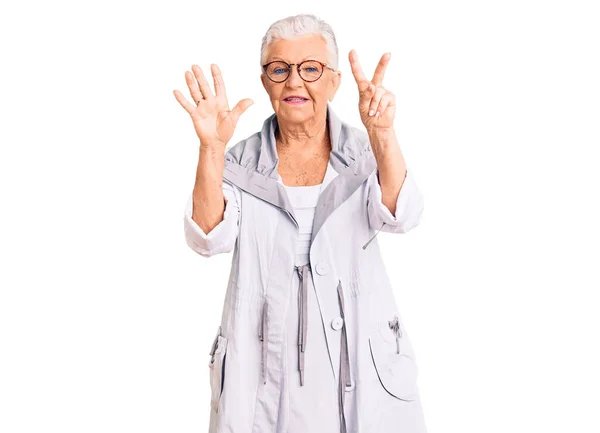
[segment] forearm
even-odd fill
[[[208,233],[223,220],[225,207],[225,200],[222,188],[222,181],[224,165],[224,155],[225,149],[220,147],[210,147],[201,145],[200,147],[198,164],[193,192],[193,207],[192,218],[205,233]]]
[[[406,164],[399,145],[394,129],[393,128],[383,131],[369,131],[368,133],[372,150],[377,161],[379,182],[381,186],[382,202],[390,211],[394,216],[396,209],[396,203],[406,175]]]

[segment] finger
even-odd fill
[[[200,91],[204,99],[210,99],[214,97],[207,81],[203,73],[201,68],[197,65],[192,65],[192,69],[196,78],[197,79]]]
[[[376,89],[374,85],[369,83],[363,92],[359,93],[360,96],[359,101],[359,110],[362,114],[368,112],[370,105],[372,99],[375,94]]]
[[[220,68],[215,64],[211,64],[211,70],[213,77],[214,82],[215,94],[217,97],[222,96],[226,99],[226,93],[225,86]]]
[[[175,97],[182,107],[191,115],[193,110],[197,107],[196,106],[190,103],[185,97],[179,90],[174,90],[173,92],[175,96]]]
[[[366,77],[359,62],[358,57],[354,49],[349,52],[349,60],[351,65],[351,69],[354,77],[357,83],[360,94],[367,89],[369,82]]]
[[[395,105],[395,97],[391,92],[387,92],[381,99],[379,105],[376,109],[376,116],[382,115],[388,107],[391,107]]]
[[[386,69],[391,57],[391,53],[388,52],[383,55],[380,60],[377,66],[372,80],[373,84],[377,85],[381,85]]]
[[[192,98],[197,105],[198,101],[203,99],[203,97],[199,89],[196,81],[194,78],[193,74],[186,70],[185,75],[185,79]]]
[[[229,115],[234,126],[236,125],[241,115],[244,112],[252,105],[255,103],[252,99],[247,98],[238,102],[234,108],[231,111]]]
[[[376,113],[378,107],[382,98],[386,92],[386,91],[383,87],[378,87],[376,90],[369,107],[369,116],[374,116]]]

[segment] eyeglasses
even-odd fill
[[[305,82],[313,82],[317,80],[322,76],[325,67],[335,71],[335,69],[326,64],[316,60],[306,60],[298,64],[289,64],[283,61],[275,61],[262,65],[268,78],[272,81],[278,83],[284,82],[290,75],[292,66],[296,65],[298,70],[299,75]]]

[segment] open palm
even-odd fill
[[[191,95],[195,104],[189,102],[180,91],[174,89],[174,94],[177,100],[190,115],[196,132],[202,145],[209,146],[226,146],[233,134],[239,118],[244,111],[254,103],[249,97],[238,102],[234,108],[230,111],[221,71],[216,64],[211,64],[211,70],[214,82],[215,94],[213,94],[201,69],[198,65],[192,65],[193,76],[189,71],[185,71],[185,79]]]

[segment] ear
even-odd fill
[[[261,73],[260,77],[262,84],[264,88],[267,92],[267,93],[269,92],[268,88],[267,83],[268,78],[266,77],[264,73]]]
[[[341,83],[341,71],[337,71],[332,74],[332,77],[329,86],[328,93],[328,97],[329,101],[333,101],[335,95]]]

